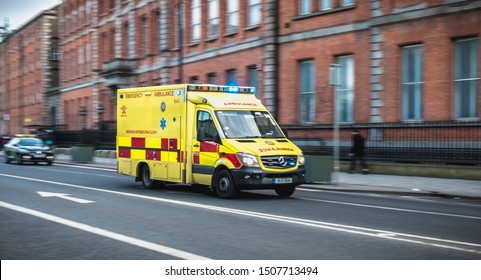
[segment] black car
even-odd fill
[[[17,164],[21,164],[24,162],[45,162],[50,166],[53,162],[54,158],[54,154],[51,148],[45,144],[41,139],[35,138],[26,137],[22,138],[18,137],[14,137],[3,147],[5,156],[5,162],[8,163],[13,160],[17,162]]]

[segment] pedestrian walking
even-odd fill
[[[350,164],[349,173],[354,173],[356,168],[356,162],[359,160],[361,164],[363,174],[368,174],[369,170],[368,166],[364,157],[365,141],[364,137],[363,137],[357,129],[353,129],[355,130],[352,130],[352,146],[349,154],[350,158]]]

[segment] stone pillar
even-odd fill
[[[382,94],[384,90],[384,85],[382,82],[382,78],[384,73],[384,69],[381,65],[382,60],[384,57],[384,53],[381,46],[384,41],[384,39],[378,27],[373,27],[370,29],[371,51],[371,68],[370,66],[371,73],[370,77],[371,87],[371,114],[371,121],[376,123],[383,122],[383,118],[380,112],[380,108],[384,107],[384,103],[382,98]],[[380,8],[380,0],[371,0],[371,16],[374,17],[382,16],[383,14]]]
[[[277,92],[278,64],[277,27],[278,13],[278,5],[276,0],[267,0],[265,5],[264,16],[265,21],[264,24],[266,30],[265,34],[264,43],[263,71],[264,75],[263,86],[263,92],[264,102],[267,108],[276,119],[277,115],[277,109],[276,111],[278,94]]]

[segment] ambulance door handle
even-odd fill
[[[194,144],[193,147],[197,147],[196,148],[200,147],[199,144]]]

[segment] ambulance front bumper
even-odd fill
[[[277,187],[284,186],[296,186],[305,183],[305,170],[304,166],[300,166],[297,170],[289,172],[284,173],[280,172],[272,172],[266,171],[258,167],[245,167],[245,166],[240,169],[231,170],[235,182],[237,187],[242,190],[265,189],[273,189]]]

